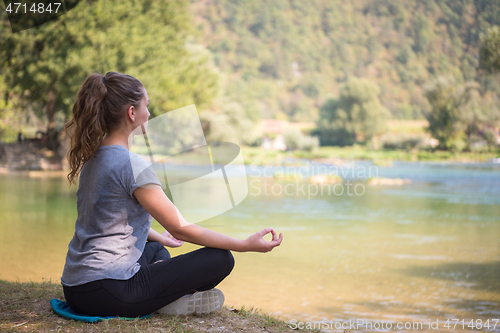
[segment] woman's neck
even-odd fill
[[[120,134],[115,132],[107,133],[101,144],[101,146],[119,145],[124,146],[129,151],[130,147],[131,142],[129,142],[128,138],[127,138]]]

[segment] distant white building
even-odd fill
[[[266,119],[261,122],[261,133],[263,133],[263,137],[262,141],[261,148],[266,149],[280,150],[284,151],[286,150],[286,146],[284,142],[283,131],[285,124],[281,120]]]

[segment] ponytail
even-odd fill
[[[127,110],[131,105],[138,108],[144,94],[142,82],[129,75],[113,72],[109,72],[104,76],[98,73],[92,73],[88,75],[78,93],[72,110],[73,118],[65,124],[64,129],[66,133],[71,139],[71,147],[68,153],[70,172],[67,177],[70,183],[74,183],[83,166],[87,161],[96,156],[95,153],[101,145],[106,133],[118,128],[125,116]]]

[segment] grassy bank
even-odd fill
[[[0,281],[0,332],[44,332],[48,331],[67,332],[199,332],[294,332],[286,323],[271,316],[260,313],[253,309],[233,309],[226,307],[216,312],[203,315],[178,316],[154,314],[149,318],[141,320],[127,321],[115,319],[93,324],[84,323],[64,318],[54,313],[50,306],[49,301],[53,298],[64,299],[62,288],[60,284],[44,283],[15,283]],[[314,332],[305,329],[304,332]]]
[[[456,153],[449,151],[436,151],[420,149],[378,149],[376,150],[368,146],[357,145],[342,147],[319,147],[319,149],[313,152],[300,151],[286,152],[269,150],[265,150],[259,147],[242,147],[243,155],[246,164],[254,163],[262,165],[281,165],[286,158],[300,158],[335,163],[342,163],[342,161],[363,160],[373,161],[376,165],[389,165],[395,161],[422,161],[445,162],[459,162],[463,163],[474,162],[487,162],[494,158],[500,158],[500,151],[492,152],[468,152]],[[401,135],[405,134],[418,135],[422,135],[426,133],[426,128],[430,124],[425,120],[393,120],[387,121],[388,129],[387,134]],[[287,127],[296,127],[307,133],[316,126],[312,122],[310,123],[287,123]]]
[[[286,151],[266,150],[259,147],[242,147],[243,158],[246,164],[250,164],[255,163],[259,165],[277,165],[281,164],[288,158],[297,158],[334,163],[343,161],[362,160],[372,161],[378,165],[389,165],[393,162],[398,161],[422,161],[445,162],[460,162],[464,163],[475,162],[487,162],[500,157],[500,152],[468,152],[454,153],[449,151],[409,150],[375,150],[363,146],[356,145],[344,147],[321,147],[317,150],[313,152],[301,151]]]

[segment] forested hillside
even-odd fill
[[[139,77],[148,89],[152,116],[195,103],[208,141],[227,141],[259,146],[266,137],[259,127],[261,118],[307,122],[308,130],[287,133],[285,140],[298,149],[314,149],[318,144],[342,146],[373,141],[371,147],[429,147],[431,136],[443,150],[496,150],[500,144],[500,0],[170,0],[86,0],[55,21],[13,34],[6,13],[0,1],[0,104],[0,140],[15,141],[20,130],[32,135],[40,128],[29,131],[24,121],[33,115],[44,123],[51,150],[56,148],[63,125],[71,115],[72,105],[78,88],[90,71],[118,71]],[[426,119],[429,124],[425,137],[389,137],[387,125],[389,119]],[[135,12],[133,24],[127,19]]]
[[[421,119],[430,108],[424,90],[424,86],[440,76],[451,76],[458,82],[475,80],[490,89],[498,89],[496,81],[486,82],[489,77],[478,72],[478,55],[481,35],[491,26],[500,24],[500,1],[484,0],[368,0],[364,1],[334,0],[203,0],[191,2],[191,10],[201,34],[200,39],[213,54],[215,64],[222,71],[226,97],[240,104],[250,117],[273,118],[306,121],[315,120],[321,107],[329,96],[338,96],[339,85],[352,76],[365,78],[379,85],[381,102],[389,111],[394,119]]]

